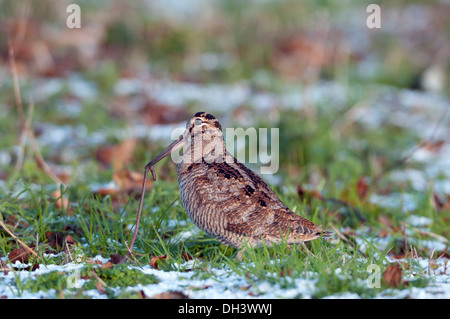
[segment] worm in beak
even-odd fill
[[[153,167],[155,164],[164,158],[168,155],[172,153],[171,152],[176,150],[182,146],[186,144],[185,139],[181,134],[178,139],[172,143],[158,155],[145,166],[145,171],[144,175],[145,177],[149,169],[150,170],[152,174],[153,180],[156,181],[156,174]],[[144,186],[145,184],[145,179],[144,181]]]
[[[141,195],[137,216],[136,223],[136,227],[130,245],[128,249],[128,253],[126,255],[119,263],[120,264],[127,260],[127,259],[132,252],[133,247],[136,239],[139,228],[140,219],[145,193],[146,180],[149,169],[152,174],[153,180],[156,181],[156,174],[154,170],[153,166],[172,152],[178,149],[182,146],[186,144],[186,138],[180,135],[178,139],[172,143],[158,155],[145,166]]]

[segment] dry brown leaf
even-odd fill
[[[65,238],[65,242],[71,245],[77,245],[77,243],[69,233]]]
[[[434,193],[432,198],[431,201],[433,205],[438,212],[445,211],[450,211],[450,194],[448,195],[447,196],[447,200],[444,200],[440,198],[438,194]]]
[[[151,124],[165,124],[178,123],[184,121],[189,115],[185,109],[179,107],[163,104],[157,101],[153,100],[148,100],[144,106],[139,113],[146,123]]]
[[[357,194],[359,199],[361,200],[365,200],[367,197],[367,196],[369,189],[369,184],[366,177],[361,177],[358,181],[356,187]]]
[[[158,270],[159,269],[158,267],[158,263],[157,265],[158,260],[163,259],[168,259],[168,257],[165,253],[165,255],[157,256],[151,258],[150,265],[151,267]]]
[[[8,255],[8,259],[12,262],[10,263],[16,263],[14,262],[19,261],[23,263],[28,263],[29,257],[29,252],[27,252],[27,250],[22,247],[21,247],[11,251]]]
[[[52,248],[56,249],[61,248],[64,246],[63,238],[64,238],[63,234],[59,232],[54,233],[50,231],[45,233],[48,243],[48,245]]]
[[[185,252],[184,251],[181,255],[182,258],[186,261],[188,261],[194,259],[194,257],[189,254]]]
[[[103,268],[106,269],[113,268],[114,266],[114,265],[111,261],[107,261],[106,263],[102,265],[102,270]]]
[[[111,254],[110,256],[110,260],[107,262],[110,262],[114,264],[118,264],[122,259],[122,256],[119,254]]]
[[[119,191],[117,188],[100,188],[93,193],[99,195],[102,197],[104,197],[110,195],[115,195],[120,192]]]
[[[59,188],[52,193],[52,197],[56,200],[55,205],[55,207],[59,208],[68,209],[70,205],[69,198],[68,200],[67,196],[61,195],[61,191]]]
[[[114,172],[122,170],[129,164],[133,156],[134,151],[137,144],[136,138],[127,139],[116,145],[100,147],[97,151],[96,156],[97,160],[104,165],[111,165]]]
[[[14,228],[16,228],[17,225],[20,225],[21,227],[28,228],[30,227],[30,225],[24,221],[19,220],[13,215],[9,215],[5,221],[5,224],[12,226]]]
[[[387,286],[392,287],[397,287],[401,284],[402,280],[403,272],[401,266],[397,264],[391,264],[386,270],[383,275],[383,278]]]
[[[171,291],[167,292],[164,292],[153,296],[153,299],[189,299],[189,297],[182,292],[178,291]]]
[[[424,145],[424,149],[433,153],[439,153],[443,146],[446,142],[442,140],[439,140],[439,141],[432,142],[434,141],[429,141]]]
[[[114,182],[118,185],[120,189],[125,191],[140,190],[142,187],[143,180],[145,174],[138,172],[133,171],[126,169],[113,173],[113,178]],[[152,186],[152,180],[148,178],[146,181],[146,187],[148,188]]]
[[[0,260],[0,264],[3,271],[4,275],[7,275],[9,273],[10,269],[5,262],[1,259]]]
[[[388,237],[390,235],[390,231],[389,230],[384,228],[385,229],[381,229],[377,234],[377,237],[384,238]]]
[[[391,229],[394,229],[393,224],[390,218],[384,215],[379,215],[378,218],[378,222],[379,222],[385,226]]]

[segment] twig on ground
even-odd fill
[[[91,271],[92,274],[102,286],[107,287],[109,286],[98,276],[94,270]]]
[[[429,276],[431,274],[431,270],[429,269],[431,269],[432,259],[435,252],[435,248],[434,247],[430,254],[429,258],[428,267],[428,272]]]
[[[11,232],[3,222],[4,221],[0,220],[0,226],[14,238],[27,252],[35,256],[36,257],[38,257],[37,253],[24,243],[14,235],[15,234]]]
[[[26,123],[25,124],[25,119],[22,102],[18,78],[18,74],[16,65],[15,60],[15,56],[13,47],[11,41],[9,41],[9,60],[13,81],[13,85],[15,101],[16,106],[19,116],[20,123],[19,130],[20,130],[19,137],[19,146],[18,151],[17,158],[12,176],[16,176],[21,169],[23,165],[25,144],[26,138],[26,132],[24,128]]]
[[[13,78],[14,88],[14,94],[20,120],[20,135],[19,139],[20,143],[19,152],[14,170],[12,176],[16,176],[21,169],[22,169],[25,151],[24,152],[26,138],[28,137],[31,147],[37,161],[43,170],[56,184],[61,185],[64,183],[55,175],[47,164],[42,155],[36,142],[33,131],[31,128],[32,117],[34,110],[34,103],[30,101],[27,118],[25,118],[19,82],[18,74],[15,62],[14,50],[10,41],[9,46],[9,58],[11,70]]]
[[[444,243],[449,244],[450,242],[448,239],[442,236],[435,233],[424,230],[414,227],[411,228],[416,231],[420,234],[422,235],[426,235],[432,237],[433,237]]]
[[[124,242],[126,247],[127,247],[127,249],[129,253],[134,260],[135,263],[138,264],[138,262],[135,256],[135,252],[134,254],[133,252],[128,245],[127,242]]]

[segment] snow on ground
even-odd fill
[[[155,284],[145,285],[139,284],[133,287],[128,287],[124,291],[133,292],[143,291],[146,296],[151,297],[164,292],[174,291],[181,292],[190,298],[197,299],[255,299],[262,298],[266,299],[285,298],[310,298],[314,296],[315,284],[314,273],[310,273],[306,278],[292,278],[293,288],[281,288],[278,284],[274,285],[264,281],[250,286],[245,276],[236,275],[229,267],[209,269],[213,276],[203,279],[196,271],[182,272],[157,270],[147,265],[143,267],[134,267],[146,273],[154,275],[158,278],[159,282]],[[378,294],[376,298],[428,298],[432,299],[441,298],[446,299],[450,298],[450,270],[444,259],[439,259],[433,263],[432,269],[430,267],[429,260],[425,258],[415,258],[415,267],[412,274],[403,278],[409,281],[421,276],[432,279],[431,284],[424,288],[411,287],[401,290],[387,289]],[[42,265],[34,271],[21,270],[11,271],[6,275],[0,271],[0,295],[4,298],[22,298],[26,299],[43,298],[54,298],[58,297],[55,290],[33,292],[25,291],[20,292],[11,285],[19,279],[23,282],[27,280],[32,280],[36,276],[54,271],[67,273],[68,281],[72,275],[86,265],[82,263],[72,262],[62,265]],[[83,294],[90,297],[103,299],[107,296],[94,289],[86,290]],[[327,298],[360,298],[357,294],[344,293],[327,296]],[[195,262],[198,267],[198,261],[191,260],[180,266],[185,269],[189,269]],[[17,261],[14,265],[8,264],[10,268],[15,267],[19,269],[28,266]],[[94,259],[106,263],[107,259],[98,255]],[[404,260],[390,260],[390,262],[404,262],[408,263],[412,261],[403,259]],[[80,288],[84,284],[85,280],[79,279]],[[122,288],[114,288],[117,294]],[[2,258],[5,262],[7,258]]]
[[[423,165],[423,169],[394,170],[389,177],[394,180],[411,183],[414,189],[425,192],[431,185],[438,194],[450,194],[450,114],[445,114],[450,105],[448,99],[434,94],[389,88],[380,88],[372,103],[355,107],[344,116],[348,121],[356,121],[375,127],[388,124],[406,127],[423,140],[437,141],[442,144],[434,148],[423,147],[414,151],[410,160]],[[230,85],[215,84],[205,85],[165,80],[157,81],[148,78],[120,79],[115,86],[116,95],[128,95],[145,92],[154,100],[168,105],[181,107],[194,101],[199,107],[206,106],[212,111],[232,113],[238,107],[245,104],[260,112],[268,113],[289,108],[303,108],[306,98],[309,103],[339,108],[346,104],[347,88],[328,82],[319,82],[308,87],[290,86],[281,94],[273,94],[266,92],[254,92],[249,84],[243,82]],[[128,290],[142,290],[148,297],[171,290],[181,291],[191,298],[291,298],[299,296],[306,298],[313,296],[315,286],[314,276],[293,279],[296,288],[284,289],[265,282],[249,287],[246,278],[238,275],[225,267],[221,269],[211,269],[214,278],[199,279],[195,271],[188,272],[160,271],[145,265],[142,271],[156,276],[161,282],[146,286],[129,287]],[[81,146],[98,146],[105,142],[109,133],[106,129],[90,133],[82,124],[75,126],[37,123],[40,133],[37,139],[39,145],[57,149],[64,148],[68,163],[71,157],[70,152],[79,152]],[[437,261],[429,272],[429,260],[425,258],[416,258],[421,268],[416,270],[417,274],[433,278],[433,283],[425,288],[385,291],[377,296],[381,298],[450,298],[450,272],[442,259]],[[0,272],[0,295],[9,298],[55,298],[56,291],[31,293],[27,291],[19,292],[11,286],[16,281],[53,271],[71,273],[85,265],[81,263],[69,263],[59,266],[55,265],[41,266],[33,272],[21,271]],[[133,122],[133,128],[115,131],[113,135],[121,139],[134,136],[151,140],[169,139],[175,127],[184,127],[184,123],[149,126]],[[389,195],[373,195],[370,200],[378,205],[399,210],[406,213],[416,209],[415,197],[407,193],[393,193]],[[63,81],[55,80],[36,83],[35,101],[43,100],[62,89]],[[77,76],[68,80],[69,89],[84,99],[94,96],[96,88]],[[407,218],[410,226],[421,228],[431,223],[428,217],[412,215]],[[419,242],[423,246],[441,251],[448,247],[448,239]],[[63,112],[76,115],[81,106],[70,104],[64,106]],[[388,243],[384,238],[371,239],[378,248],[384,249]],[[106,298],[95,289],[85,293],[94,298]],[[329,298],[359,298],[353,294],[330,295]],[[193,235],[194,230],[189,230],[173,240],[180,240]],[[10,158],[1,153],[0,158],[1,165],[8,165]],[[106,262],[105,258],[98,256],[99,261]],[[16,263],[14,267],[19,268],[25,266]],[[248,126],[252,123],[241,123]],[[365,242],[358,243],[363,247]],[[222,122],[227,123],[227,118]],[[6,262],[6,257],[1,259]]]

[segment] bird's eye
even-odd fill
[[[195,123],[194,121],[195,125],[197,125],[197,126],[202,124],[204,122],[200,119],[199,118],[195,119]]]

